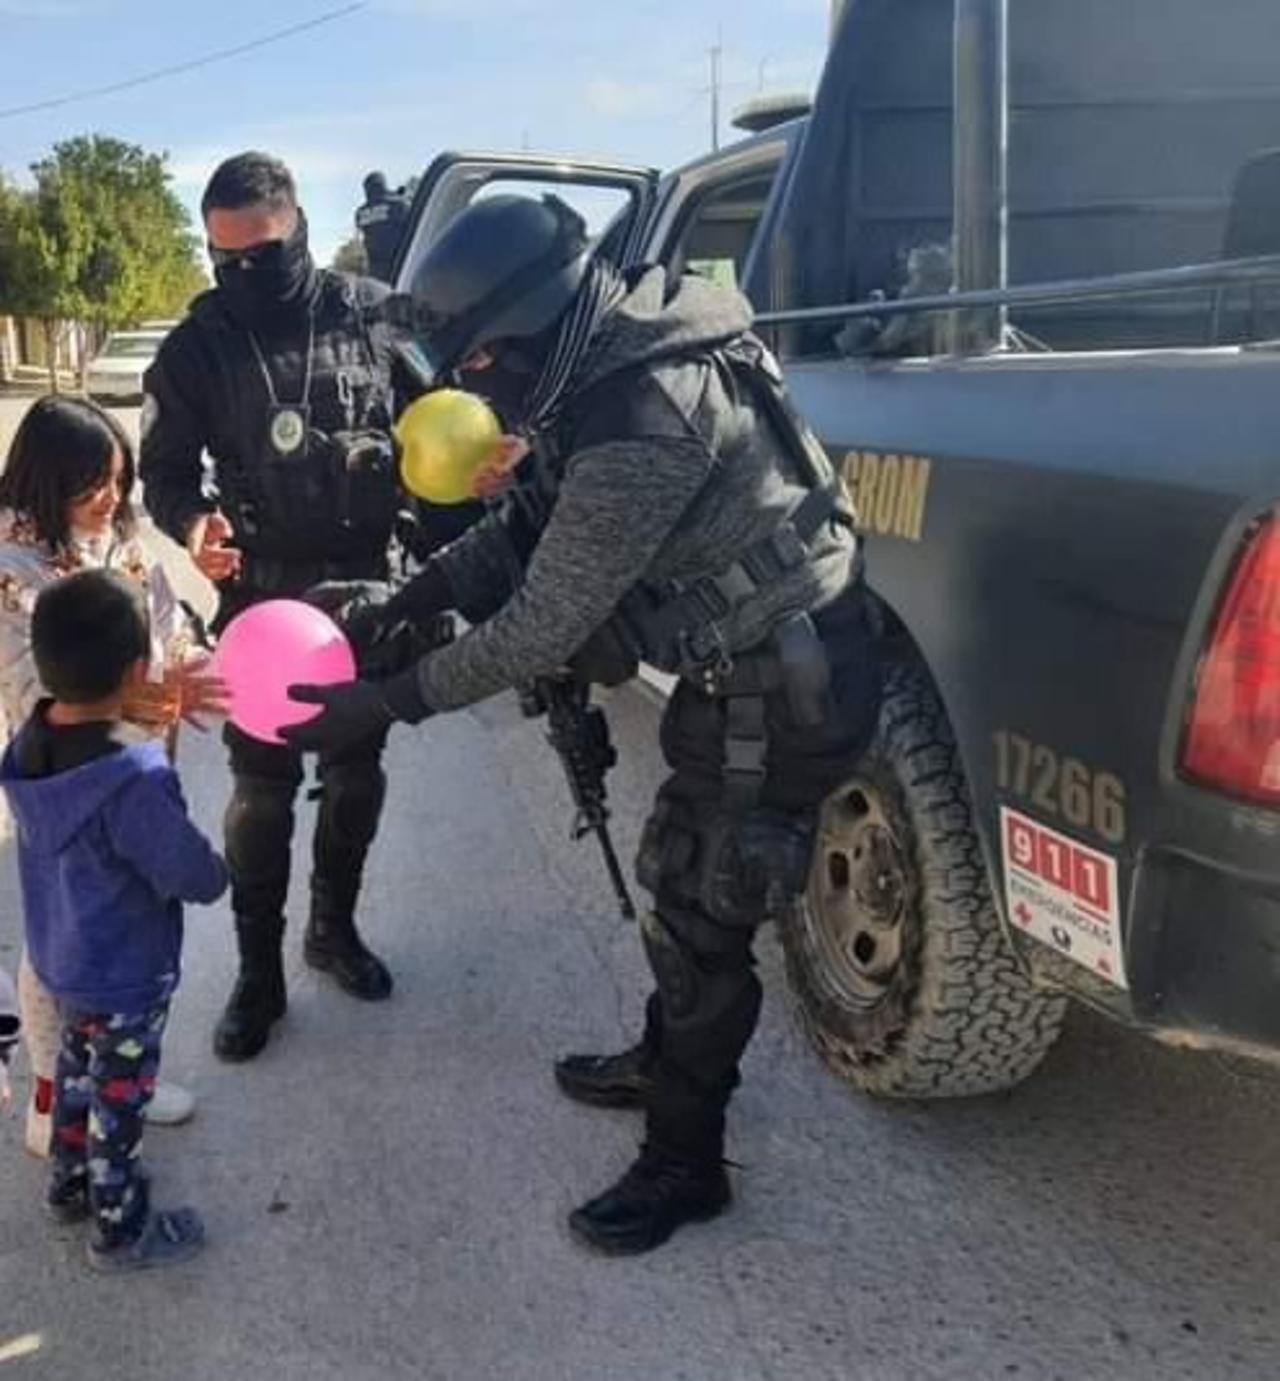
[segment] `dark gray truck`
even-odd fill
[[[654,261],[736,282],[751,296],[800,405],[843,472],[867,536],[868,568],[891,668],[878,739],[857,777],[828,801],[807,899],[783,929],[789,972],[803,1022],[825,1061],[852,1083],[874,1093],[928,1098],[1007,1088],[1031,1072],[1057,1036],[1069,995],[1165,1041],[1276,1057],[1280,1043],[1280,25],[1272,0],[848,0],[812,112],[675,172],[525,156],[445,155],[423,178],[399,269],[403,285],[427,242],[472,197],[511,183],[572,184],[625,201],[604,235],[619,262]]]

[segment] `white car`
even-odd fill
[[[109,334],[102,348],[89,365],[86,381],[86,390],[90,397],[115,400],[136,399],[143,394],[142,376],[154,358],[167,332],[163,328],[131,331],[120,331]]]

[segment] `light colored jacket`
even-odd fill
[[[162,568],[150,558],[137,536],[122,540],[114,531],[101,537],[74,539],[55,552],[37,537],[30,518],[0,508],[0,707],[6,721],[4,739],[16,732],[44,694],[31,652],[30,627],[36,599],[43,588],[76,571],[95,568],[113,569],[137,581],[145,591],[151,627],[151,679],[159,679],[165,668],[174,666],[186,659],[192,644],[190,625]]]

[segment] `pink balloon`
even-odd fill
[[[234,618],[220,636],[213,661],[213,671],[226,682],[230,695],[230,719],[242,732],[267,743],[283,743],[279,729],[315,718],[322,708],[289,699],[287,688],[294,684],[339,684],[356,679],[356,661],[349,643],[337,625],[323,612],[298,600],[276,599],[254,605]]]

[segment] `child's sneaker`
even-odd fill
[[[52,1080],[37,1079],[35,1083],[27,1111],[25,1133],[25,1146],[29,1154],[40,1159],[48,1159],[51,1153],[52,1141]]]
[[[150,1213],[138,1238],[134,1241],[106,1248],[92,1239],[87,1246],[87,1257],[92,1268],[103,1273],[125,1272],[180,1264],[197,1254],[203,1246],[205,1236],[203,1223],[195,1210],[186,1207],[168,1211],[154,1211]]]
[[[87,1220],[91,1212],[88,1177],[81,1177],[64,1185],[51,1187],[46,1196],[46,1207],[50,1217],[56,1222],[63,1225],[72,1225]]]
[[[196,1099],[188,1090],[179,1085],[166,1082],[157,1082],[152,1097],[144,1112],[144,1119],[148,1124],[160,1126],[178,1125],[190,1120],[196,1109]]]

